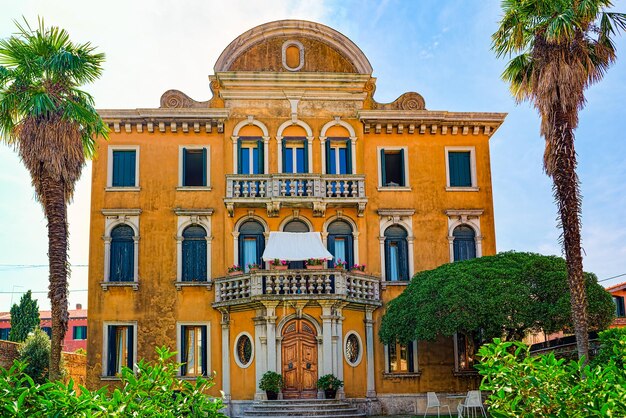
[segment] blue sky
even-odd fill
[[[258,24],[285,18],[313,20],[335,28],[353,40],[367,54],[377,78],[376,100],[389,102],[408,90],[422,93],[429,110],[509,112],[504,124],[491,140],[491,157],[498,250],[536,251],[546,254],[561,254],[550,180],[542,172],[543,141],[539,135],[539,117],[529,104],[516,105],[499,76],[506,62],[496,59],[490,49],[490,39],[501,14],[499,1],[422,0],[418,1],[284,1],[178,1],[172,0],[87,2],[76,0],[3,0],[0,21],[0,38],[15,32],[12,20],[24,16],[33,22],[38,14],[45,17],[47,23],[65,27],[75,41],[90,41],[108,55],[103,78],[86,89],[93,94],[99,108],[158,107],[160,95],[169,88],[180,89],[199,101],[210,97],[207,79],[220,52],[238,35]],[[583,197],[583,238],[585,270],[594,272],[602,279],[626,273],[626,162],[626,144],[623,123],[626,117],[626,35],[617,38],[618,60],[602,82],[587,91],[587,107],[581,112],[576,144]],[[44,291],[36,294],[42,308],[50,307],[46,297],[47,277],[47,246],[46,224],[39,204],[34,201],[29,176],[10,147],[0,146],[0,312],[8,309],[24,290]],[[86,303],[90,190],[90,165],[79,182],[75,198],[69,212],[71,262],[75,265],[70,283],[70,304]],[[626,0],[615,1],[615,9],[626,13]],[[626,276],[602,283],[606,284],[626,281]]]

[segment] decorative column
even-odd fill
[[[326,153],[326,149],[325,144],[327,139],[328,138],[324,136],[320,136],[319,138],[320,140],[321,148],[321,172],[325,174],[329,174],[327,171]]]
[[[230,325],[230,317],[227,309],[221,309],[222,317],[221,323],[222,327],[222,377],[222,390],[224,394],[224,401],[229,403],[231,398],[230,375],[230,335],[229,331]]]
[[[233,147],[233,174],[237,174],[238,172],[238,154],[237,156],[238,149],[237,145],[239,136],[231,136],[232,143]]]
[[[414,237],[411,230],[410,235],[407,239],[408,254],[409,274],[409,280],[412,278],[415,273],[414,266]]]
[[[366,397],[371,398],[376,397],[375,384],[374,357],[374,340],[373,323],[374,325],[373,316],[373,312],[374,308],[367,307],[365,311],[365,317],[366,343],[367,365],[367,382],[366,389],[367,387]]]
[[[356,145],[357,137],[350,137],[350,142],[349,146],[351,147],[351,153],[352,159],[351,157],[352,174],[357,174],[356,167],[356,155],[357,157],[356,150]]]
[[[110,247],[112,238],[109,236],[105,236],[103,237],[105,249],[104,256],[104,275],[102,281],[109,281],[110,275],[109,277],[110,261]]]
[[[344,374],[343,349],[344,351],[343,344],[343,320],[345,319],[342,315],[342,310],[345,305],[343,304],[336,309],[336,328],[338,341],[336,354],[337,368],[336,376],[343,381]],[[345,399],[345,392],[342,386],[337,392],[337,399]]]
[[[259,400],[266,399],[266,394],[257,387],[263,375],[267,370],[267,360],[266,327],[266,321],[260,308],[257,312],[257,316],[253,318],[255,329],[255,373],[257,386],[255,396],[255,400]]]
[[[309,136],[305,138],[307,138],[307,142],[306,146],[308,147],[308,163],[307,161],[308,167],[308,173],[313,173],[313,158],[312,154],[313,150],[312,145],[314,137],[313,136]]]
[[[322,331],[323,344],[322,348],[323,358],[323,375],[333,373],[333,357],[332,334],[332,322],[333,318],[332,311],[333,301],[319,301],[322,308],[322,313],[321,318],[323,322]]]
[[[270,173],[269,168],[269,143],[270,137],[268,136],[263,136],[264,150],[263,149],[264,155],[264,167],[263,174],[268,174]],[[266,192],[269,192],[269,186],[270,185],[266,186]]]
[[[182,250],[183,238],[184,237],[176,235],[177,255],[177,275],[176,277],[178,282],[182,281]]]
[[[282,160],[283,159],[282,152],[282,142],[283,138],[282,136],[278,136],[276,137],[277,143],[277,161],[278,165],[277,169],[277,173],[283,173],[283,169]]]
[[[134,281],[138,283],[138,267],[139,251],[138,253],[139,245],[139,239],[140,239],[139,235],[137,235],[133,237],[134,245]]]
[[[266,314],[265,318],[266,322],[267,354],[267,364],[266,371],[277,371],[278,369],[276,354],[276,328],[275,330],[277,316],[275,314],[275,310],[279,303],[278,301],[264,301],[263,304],[266,309]]]
[[[207,274],[207,281],[212,283],[212,244],[213,236],[211,235],[207,235],[205,239],[206,239],[207,247],[207,258],[206,262]],[[182,259],[181,261],[181,272],[182,270]],[[181,258],[182,256],[182,249],[181,251]],[[182,277],[182,272],[181,274],[181,279]]]

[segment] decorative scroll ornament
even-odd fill
[[[397,99],[393,102],[384,104],[376,103],[376,108],[383,110],[405,110],[410,111],[421,110],[425,110],[425,101],[421,95],[415,92],[408,92],[403,94]]]
[[[208,102],[199,102],[194,100],[181,91],[172,89],[167,91],[161,96],[160,103],[160,108],[193,108],[208,107]]]

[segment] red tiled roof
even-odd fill
[[[87,318],[87,309],[82,309],[78,310],[74,309],[68,311],[70,319],[74,319]],[[40,311],[40,320],[51,320],[51,311]],[[0,312],[0,321],[10,321],[10,312]]]
[[[608,292],[626,289],[626,282],[621,282],[623,283],[619,283],[606,288],[606,289]]]

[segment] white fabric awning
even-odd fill
[[[333,258],[332,254],[328,252],[322,242],[320,232],[295,233],[289,232],[270,232],[268,243],[262,256],[263,260],[267,261],[275,259],[290,261],[301,261],[311,259],[324,259],[329,260]]]

